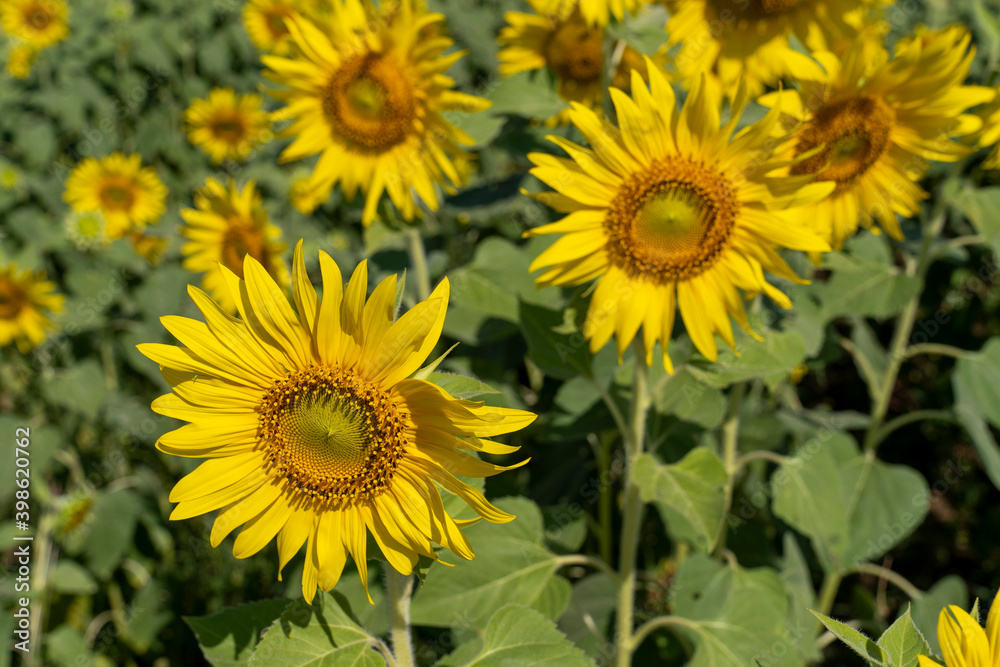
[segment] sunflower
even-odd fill
[[[375,218],[376,207],[384,190],[407,221],[418,213],[416,199],[435,211],[439,203],[435,182],[449,192],[465,182],[471,156],[458,145],[473,145],[473,139],[442,116],[442,112],[480,111],[490,106],[488,101],[453,90],[454,80],[444,74],[465,52],[440,55],[453,44],[443,33],[443,15],[426,12],[411,0],[384,3],[379,11],[363,0],[332,0],[332,17],[323,29],[299,15],[286,21],[299,51],[293,58],[263,57],[268,78],[290,87],[271,93],[289,105],[275,114],[275,119],[295,119],[280,135],[296,137],[279,158],[284,163],[321,153],[307,189],[313,195],[301,201],[321,203],[338,181],[348,199],[352,199],[359,188],[367,194],[362,219],[366,226]]]
[[[980,120],[962,112],[993,98],[992,89],[963,85],[974,55],[969,48],[971,37],[963,26],[954,26],[900,42],[891,61],[886,52],[873,61],[863,55],[869,46],[859,40],[841,59],[829,52],[816,52],[814,61],[801,55],[794,59],[798,89],[765,94],[759,101],[768,108],[780,104],[792,131],[777,153],[787,160],[810,155],[780,172],[795,175],[811,174],[836,186],[832,196],[807,208],[802,216],[837,250],[861,223],[869,228],[875,220],[894,238],[903,238],[896,216],[913,217],[927,194],[917,183],[929,168],[929,160],[955,161],[972,150],[951,139],[979,128]]]
[[[66,38],[69,34],[67,4],[62,0],[5,0],[0,5],[0,25],[7,34],[15,39],[23,42],[37,50],[50,46]]]
[[[985,632],[978,621],[958,606],[950,605],[940,611],[937,632],[938,639],[941,646],[946,667],[968,667],[975,666],[988,667],[1000,665],[1000,604],[995,599],[989,612]],[[918,658],[920,667],[942,667],[937,662],[921,654]]]
[[[18,271],[17,266],[13,264],[0,268],[0,347],[5,347],[14,341],[21,353],[25,353],[45,339],[46,333],[53,326],[48,314],[56,314],[62,312],[65,296],[56,293],[56,284],[46,279],[44,272]]]
[[[980,112],[983,122],[982,130],[978,135],[978,146],[984,148],[992,147],[991,151],[982,165],[984,169],[1000,169],[1000,88],[995,88],[994,93],[994,101]]]
[[[890,0],[816,0],[809,2],[794,0],[750,0],[741,3],[728,0],[665,0],[670,16],[666,26],[668,49],[681,45],[672,62],[680,83],[690,89],[704,72],[709,73],[710,80],[724,96],[731,99],[736,93],[741,81],[745,82],[754,98],[790,74],[786,59],[795,54],[788,37],[794,34],[812,50],[845,49],[865,26],[871,10],[890,4]]]
[[[454,476],[484,477],[506,470],[459,450],[504,454],[518,449],[482,438],[516,431],[534,420],[533,414],[456,399],[431,382],[410,378],[438,343],[450,292],[446,278],[424,302],[393,322],[396,275],[382,281],[366,302],[367,264],[360,263],[345,290],[340,270],[328,254],[319,253],[324,286],[321,300],[307,278],[300,241],[293,260],[294,309],[262,265],[249,255],[245,258],[244,281],[226,267],[220,268],[242,319],[233,318],[199,289],[188,290],[208,323],[177,317],[163,317],[163,323],[186,347],[144,343],[139,350],[158,363],[173,391],[152,403],[156,413],[192,422],[159,438],[156,446],[165,453],[209,459],[174,486],[169,499],[177,504],[170,518],[184,519],[225,507],[215,521],[210,540],[215,547],[238,526],[243,526],[233,548],[237,558],[249,557],[277,536],[279,571],[307,543],[302,592],[310,603],[317,589],[330,590],[338,581],[349,552],[367,588],[366,542],[369,531],[390,565],[408,575],[422,555],[436,560],[432,541],[469,560],[475,556],[459,528],[474,522],[454,520],[444,509],[437,485],[461,497],[489,522],[507,522],[515,517],[496,509],[478,491]]]
[[[66,218],[64,223],[66,234],[79,250],[89,250],[105,246],[111,241],[106,232],[106,222],[101,212],[97,211],[73,211]]]
[[[765,293],[783,308],[792,307],[787,297],[765,280],[764,270],[794,281],[800,280],[774,250],[778,247],[817,251],[829,247],[822,239],[803,227],[784,209],[793,203],[815,201],[829,193],[832,185],[811,185],[812,177],[766,178],[774,168],[765,151],[779,118],[776,111],[730,140],[746,100],[745,91],[737,100],[730,120],[721,130],[716,96],[707,92],[704,80],[692,91],[678,115],[674,94],[664,74],[647,61],[651,87],[647,88],[637,71],[632,74],[632,99],[618,89],[610,89],[621,129],[603,122],[596,113],[574,103],[570,119],[591,145],[590,150],[559,137],[547,137],[568,153],[570,159],[535,153],[528,156],[535,166],[531,173],[557,191],[534,196],[568,216],[557,222],[528,231],[525,235],[563,234],[531,264],[531,270],[547,269],[535,279],[541,285],[574,285],[598,278],[583,330],[595,353],[615,334],[620,356],[642,326],[647,363],[651,363],[656,342],[660,340],[666,369],[672,368],[666,349],[678,307],[693,343],[709,360],[717,359],[715,334],[734,347],[730,315],[753,336],[738,292]]]
[[[272,136],[269,114],[261,108],[263,99],[257,94],[236,94],[231,88],[213,88],[205,99],[194,99],[183,115],[188,127],[188,136],[191,143],[199,146],[209,155],[214,163],[219,163],[224,159],[245,160],[257,146],[271,140]]]
[[[75,167],[67,180],[64,198],[76,211],[88,211],[101,210],[107,222],[107,235],[113,239],[120,238],[133,228],[140,230],[148,224],[156,223],[164,212],[167,190],[152,167],[141,167],[141,157],[137,154],[126,156],[121,153],[114,153],[104,159],[87,158]]]
[[[6,66],[7,72],[15,78],[24,79],[30,75],[31,68],[38,54],[38,50],[26,43],[22,43],[15,46],[9,50]]]
[[[281,256],[287,246],[279,240],[282,230],[270,224],[254,182],[248,182],[240,192],[231,180],[227,188],[216,179],[208,179],[204,187],[196,191],[194,198],[196,209],[182,209],[181,216],[186,222],[180,233],[189,240],[181,248],[185,268],[193,272],[206,272],[201,285],[228,312],[236,312],[236,303],[231,297],[220,267],[224,266],[243,279],[244,257],[248,255],[258,261],[283,289],[289,285],[289,277]]]
[[[259,50],[283,56],[289,52],[292,41],[284,20],[302,12],[306,8],[301,0],[248,0],[243,12],[244,25],[251,40]]]
[[[646,0],[579,0],[579,6],[583,19],[589,26],[602,27],[607,26],[612,16],[618,21],[622,21],[627,13],[634,14],[641,8]],[[555,0],[560,3],[565,0]]]
[[[603,101],[602,75],[605,59],[603,49],[604,29],[588,23],[581,12],[583,5],[575,3],[554,4],[549,0],[528,0],[536,13],[509,12],[505,14],[506,26],[501,30],[498,41],[502,48],[498,55],[500,61],[499,74],[506,76],[521,72],[546,68],[556,77],[558,95],[568,102],[578,102],[589,108],[598,109]],[[645,63],[638,52],[626,46],[614,75],[617,84],[629,82],[631,68],[639,68],[644,73]],[[568,123],[568,109],[547,120],[549,126]]]

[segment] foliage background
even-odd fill
[[[209,631],[191,620],[237,605],[299,594],[300,556],[277,582],[275,546],[244,562],[208,544],[209,518],[169,523],[168,489],[196,463],[160,454],[152,447],[158,435],[179,425],[150,411],[149,402],[167,389],[154,364],[134,350],[139,342],[172,342],[157,320],[164,314],[196,315],[184,287],[197,279],[180,267],[179,213],[206,176],[258,181],[270,215],[290,244],[303,237],[310,269],[322,247],[347,271],[368,256],[373,282],[407,267],[405,231],[379,222],[361,232],[359,203],[345,204],[337,194],[308,218],[288,205],[289,189],[311,164],[276,165],[281,140],[262,147],[247,164],[213,165],[187,141],[180,118],[190,100],[222,85],[247,93],[262,86],[258,54],[245,34],[237,0],[80,0],[72,3],[71,38],[43,52],[26,82],[0,75],[0,156],[22,173],[22,184],[0,192],[0,261],[47,271],[69,297],[58,330],[43,346],[26,355],[0,349],[0,434],[32,427],[32,524],[50,548],[47,569],[35,552],[33,590],[46,601],[35,665],[204,665],[195,632],[210,646]],[[645,570],[637,596],[637,620],[664,613],[722,615],[738,624],[788,608],[784,643],[814,661],[842,665],[849,654],[837,644],[815,651],[813,619],[804,613],[822,579],[822,553],[810,539],[841,535],[862,556],[902,574],[926,595],[911,611],[930,642],[940,605],[991,599],[1000,575],[1000,450],[993,439],[1000,422],[998,280],[1000,177],[968,161],[934,168],[925,186],[936,196],[926,205],[948,215],[945,237],[979,233],[983,242],[958,248],[936,239],[926,285],[902,272],[896,248],[870,233],[859,234],[841,255],[830,255],[809,287],[791,287],[795,310],[780,314],[758,301],[756,316],[768,331],[766,344],[740,339],[741,359],[725,353],[715,366],[694,354],[683,332],[671,345],[679,372],[656,399],[649,427],[650,449],[659,462],[674,464],[697,447],[717,448],[735,382],[742,382],[740,451],[790,452],[818,441],[823,452],[811,481],[820,485],[839,469],[830,452],[847,452],[867,426],[866,367],[844,348],[854,345],[875,371],[884,367],[895,316],[911,296],[920,293],[914,339],[985,352],[964,361],[924,353],[906,362],[891,395],[889,417],[919,410],[965,411],[899,428],[878,448],[881,461],[913,467],[919,475],[887,476],[871,487],[870,512],[818,527],[796,511],[807,500],[832,501],[817,488],[772,487],[773,464],[756,461],[739,481],[726,523],[728,547],[741,564],[727,590],[747,599],[744,609],[706,610],[699,600],[725,565],[703,555],[705,530],[672,509],[663,489],[688,488],[650,458],[646,489],[661,504],[645,513],[639,554]],[[467,531],[479,558],[452,571],[432,570],[413,601],[420,664],[462,664],[495,611],[509,601],[530,606],[549,619],[598,665],[606,659],[615,589],[601,575],[557,557],[581,552],[615,560],[621,456],[616,430],[600,393],[627,409],[631,351],[620,368],[610,347],[592,358],[576,329],[586,304],[582,290],[536,289],[526,268],[547,240],[520,241],[523,230],[554,219],[552,213],[519,194],[519,187],[534,188],[525,156],[531,149],[554,153],[539,122],[561,106],[544,75],[498,81],[495,38],[505,10],[528,9],[514,0],[433,0],[466,56],[451,72],[461,88],[493,99],[493,110],[460,121],[478,141],[480,170],[473,182],[423,223],[432,277],[450,276],[454,288],[443,343],[460,342],[445,369],[477,377],[490,386],[454,385],[495,404],[532,409],[541,417],[529,430],[509,438],[532,463],[486,482],[487,495],[520,517],[508,526],[479,525]],[[122,240],[98,252],[82,253],[63,234],[63,180],[79,158],[137,151],[169,187],[168,211],[152,232],[170,241],[163,262],[153,267]],[[995,0],[900,3],[890,10],[893,40],[920,22],[969,24],[979,48],[972,79],[992,83],[1000,50]],[[831,615],[858,620],[867,634],[878,635],[905,607],[908,597],[873,574],[851,574],[841,588]],[[377,575],[369,607],[356,574],[347,574],[335,592],[370,633],[386,633],[386,612]],[[685,664],[693,647],[689,635],[657,633],[635,655],[635,664]],[[3,566],[0,599],[13,604],[13,522],[0,521]],[[253,609],[260,621],[236,633],[234,650],[247,649],[284,603],[263,602]],[[634,20],[619,30],[648,53],[663,21]],[[0,475],[0,517],[12,517],[13,476]],[[0,642],[11,642],[11,614],[0,616]],[[919,228],[905,223],[909,250],[919,247]],[[796,384],[788,375],[804,362],[809,372]]]

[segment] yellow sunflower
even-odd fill
[[[196,209],[182,209],[181,216],[186,223],[180,231],[189,241],[182,246],[181,251],[184,256],[183,266],[191,272],[205,272],[201,285],[227,312],[236,312],[236,303],[231,296],[220,267],[224,266],[243,279],[244,257],[248,255],[258,261],[283,289],[289,285],[289,277],[281,256],[287,246],[280,241],[281,230],[270,223],[253,181],[248,182],[240,192],[231,180],[228,188],[215,179],[209,179],[203,188],[196,191],[194,198]]]
[[[989,612],[985,632],[978,621],[958,606],[950,605],[940,611],[937,634],[945,662],[945,667],[994,667],[1000,664],[1000,604],[995,599]],[[918,657],[920,667],[943,667],[935,661],[922,655]]]
[[[531,264],[531,270],[546,268],[536,279],[540,285],[574,285],[598,278],[583,330],[595,352],[615,334],[620,356],[642,327],[647,363],[651,363],[656,342],[660,340],[665,368],[672,369],[667,349],[677,308],[695,345],[709,360],[717,359],[716,335],[734,347],[730,316],[753,336],[739,293],[767,293],[780,307],[791,307],[789,299],[765,280],[764,271],[801,282],[776,251],[776,247],[815,251],[828,249],[826,242],[798,223],[794,212],[782,211],[792,205],[819,200],[830,192],[832,184],[811,184],[812,176],[771,179],[765,175],[776,167],[765,153],[778,119],[777,111],[731,138],[746,100],[745,92],[737,98],[730,121],[721,128],[716,95],[706,93],[704,80],[689,95],[680,114],[667,77],[648,62],[649,89],[636,71],[632,75],[632,99],[618,89],[610,89],[620,129],[603,122],[597,114],[575,103],[570,119],[591,145],[590,150],[554,135],[548,138],[568,153],[571,159],[536,153],[528,155],[535,166],[531,173],[557,191],[534,196],[567,216],[555,223],[530,230],[526,235],[563,234]]]
[[[9,264],[0,269],[0,347],[5,347],[14,341],[21,353],[25,353],[42,342],[52,325],[49,315],[61,313],[65,298],[62,294],[56,293],[56,284],[46,279],[44,272],[18,271],[16,265]]]
[[[973,58],[968,30],[961,26],[954,26],[910,40],[901,40],[891,61],[885,53],[873,61],[862,54],[869,47],[859,40],[841,59],[829,52],[815,52],[816,62],[802,55],[791,58],[799,90],[786,90],[765,95],[758,101],[768,108],[779,104],[792,131],[777,153],[787,160],[811,154],[779,173],[798,175],[812,174],[836,186],[832,196],[807,208],[802,216],[837,250],[857,230],[859,223],[869,227],[875,220],[894,238],[903,238],[896,216],[912,217],[918,213],[920,201],[928,195],[917,183],[929,168],[929,160],[954,161],[969,153],[971,149],[951,139],[978,130],[980,119],[962,112],[992,99],[994,92],[985,87],[963,85]]]
[[[1000,169],[1000,88],[995,88],[994,93],[994,101],[979,113],[983,120],[982,130],[978,136],[978,146],[984,148],[993,147],[982,166],[987,169]]]
[[[168,454],[210,459],[175,485],[169,500],[178,503],[170,518],[180,520],[224,508],[214,523],[210,541],[215,547],[238,526],[243,526],[233,548],[239,559],[253,555],[277,535],[279,570],[307,543],[302,592],[309,602],[317,589],[330,590],[337,582],[350,553],[367,588],[366,541],[370,532],[390,565],[408,575],[421,555],[436,559],[432,541],[469,560],[475,557],[460,528],[479,519],[456,521],[444,510],[438,485],[461,497],[489,522],[505,522],[514,518],[491,505],[478,491],[454,476],[484,477],[506,470],[460,450],[501,454],[518,449],[482,438],[516,431],[534,420],[533,414],[456,399],[428,380],[409,379],[434,349],[441,331],[450,292],[446,278],[427,299],[393,322],[396,275],[382,281],[366,303],[367,267],[362,261],[345,289],[337,264],[320,252],[323,291],[321,300],[306,276],[300,241],[293,260],[294,309],[261,264],[247,255],[244,267],[245,281],[225,267],[221,269],[242,319],[233,318],[199,289],[188,289],[208,323],[170,316],[161,321],[186,347],[140,344],[141,352],[159,364],[173,391],[152,403],[156,413],[192,422],[161,437],[156,446]]]
[[[558,95],[568,102],[578,102],[589,108],[598,109],[603,101],[602,73],[605,61],[603,48],[604,30],[601,26],[588,25],[581,12],[583,4],[562,2],[554,4],[551,0],[528,0],[535,13],[509,12],[505,14],[506,25],[499,34],[498,41],[502,48],[498,54],[500,75],[507,76],[521,72],[547,68],[556,78]],[[614,83],[619,87],[627,87],[631,69],[638,68],[644,74],[645,62],[637,51],[626,46],[614,75]],[[549,126],[568,122],[568,109],[547,120]]]
[[[286,22],[301,53],[289,58],[263,56],[268,78],[289,87],[270,93],[289,105],[274,115],[275,120],[295,119],[280,136],[296,137],[279,158],[284,163],[321,153],[307,189],[315,194],[301,201],[322,202],[337,182],[350,200],[360,188],[366,195],[362,222],[370,225],[383,190],[408,221],[418,214],[417,198],[432,210],[438,207],[437,183],[449,192],[465,182],[471,156],[458,145],[472,145],[474,140],[446,119],[442,112],[481,111],[490,105],[486,100],[453,90],[454,81],[443,73],[465,54],[461,50],[442,57],[441,53],[453,44],[443,33],[442,14],[428,13],[411,0],[384,3],[379,11],[363,0],[332,0],[332,17],[323,29],[299,15]]]
[[[641,8],[646,0],[578,0],[581,13],[584,20],[589,26],[605,27],[612,17],[621,22],[627,13],[634,14]],[[555,0],[560,3],[566,0]]]
[[[36,50],[50,46],[66,38],[69,34],[67,4],[62,0],[4,0],[0,5],[0,25],[8,35],[25,43]]]
[[[749,0],[745,3],[726,0],[664,0],[671,15],[666,26],[668,48],[681,45],[673,60],[673,67],[681,84],[690,89],[704,71],[723,96],[732,99],[742,80],[747,86],[751,96],[756,97],[788,75],[787,57],[795,53],[789,42],[789,35],[794,34],[812,50],[846,49],[866,24],[869,13],[874,9],[890,4],[890,0],[816,0],[809,2],[794,0]]]
[[[141,230],[147,225],[156,223],[164,212],[167,190],[152,167],[141,167],[141,158],[137,153],[127,156],[121,153],[114,153],[102,159],[86,158],[74,168],[67,180],[64,198],[77,211],[101,211],[107,223],[107,235],[113,239],[120,238],[133,229]]]
[[[37,56],[38,50],[26,43],[22,43],[10,49],[7,58],[6,69],[9,74],[15,78],[22,79],[27,78],[30,74],[31,68]]]
[[[204,150],[216,164],[224,159],[245,160],[257,146],[270,141],[272,137],[269,114],[261,108],[263,99],[257,94],[236,94],[231,88],[213,88],[205,99],[194,99],[183,116],[188,126],[188,136],[190,141]]]
[[[304,3],[300,0],[248,0],[243,12],[244,25],[251,40],[259,50],[283,56],[289,52],[292,41],[288,30],[285,24],[286,19],[304,10]]]

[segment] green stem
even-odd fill
[[[417,667],[413,652],[410,623],[410,607],[412,583],[412,576],[400,574],[393,566],[387,564],[385,568],[386,572],[386,589],[389,600],[390,622],[390,634],[395,662],[401,667]]]
[[[725,499],[724,503],[723,520],[719,526],[712,551],[716,555],[725,547],[725,543],[727,523],[725,519],[731,506],[736,476],[740,468],[737,459],[737,451],[740,416],[740,410],[746,390],[746,383],[740,382],[734,386],[731,392],[729,407],[726,419],[722,426],[723,446],[723,464],[726,470],[728,478],[724,490]]]
[[[555,561],[558,567],[564,567],[573,565],[590,566],[600,571],[608,576],[614,583],[618,584],[618,574],[602,559],[582,554],[570,554],[555,557]]]
[[[816,611],[825,616],[829,616],[831,610],[844,574],[837,572],[835,573],[828,573],[824,579],[817,603]],[[819,635],[823,628],[822,624],[817,618],[816,625],[816,634]]]
[[[407,232],[409,254],[417,286],[417,293],[419,301],[424,301],[429,298],[431,291],[430,277],[426,253],[420,228],[413,226]]]
[[[945,421],[953,422],[957,419],[955,413],[949,410],[916,410],[899,416],[891,420],[879,429],[875,437],[874,444],[876,447],[883,441],[893,432],[898,429],[909,424],[929,419],[937,419]]]
[[[867,563],[859,563],[852,568],[852,572],[875,575],[892,583],[905,593],[912,600],[918,600],[924,597],[924,593],[914,586],[909,580],[897,573],[887,568],[875,564]]]
[[[599,448],[600,455],[599,470],[602,476],[598,481],[599,502],[598,515],[601,532],[600,539],[600,551],[602,560],[606,563],[612,562],[613,539],[612,534],[612,486],[610,472],[612,454],[613,436],[599,436]]]
[[[645,353],[641,340],[637,338],[634,345],[635,355],[635,364],[629,425],[626,441],[626,455],[624,485],[625,496],[619,562],[619,576],[616,615],[615,642],[616,650],[614,664],[618,667],[629,667],[634,646],[632,634],[636,576],[636,561],[642,516],[644,506],[637,486],[633,479],[633,466],[643,451],[647,415],[649,406],[648,377],[649,370],[645,362]]]
[[[944,344],[926,343],[911,345],[904,350],[903,356],[907,359],[923,354],[949,356],[959,359],[967,356],[970,352],[961,348]]]

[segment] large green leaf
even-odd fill
[[[977,232],[983,236],[988,244],[996,251],[1000,251],[1000,218],[997,217],[996,212],[1000,207],[1000,187],[989,187],[976,189],[970,188],[960,193],[954,198],[954,202],[965,215]]]
[[[674,615],[685,621],[676,628],[691,639],[695,647],[695,652],[687,667],[745,667],[756,664],[790,667],[801,664],[794,650],[789,650],[790,630],[786,627],[787,601],[784,587],[776,572],[770,568],[747,569],[718,562],[705,555],[694,555],[687,558],[679,568],[671,587],[674,603]]]
[[[53,376],[45,381],[43,388],[46,396],[52,403],[80,413],[92,421],[96,419],[107,394],[104,375],[99,363],[93,359],[88,359],[69,368],[56,371]]]
[[[560,98],[545,76],[545,72],[521,72],[499,81],[492,89],[487,97],[494,103],[487,113],[496,114],[517,115],[544,120],[558,113],[568,105]]]
[[[790,632],[790,639],[797,640],[797,645],[802,658],[811,661],[819,661],[821,655],[815,643],[813,634],[810,629],[813,623],[808,610],[815,606],[816,597],[811,578],[809,566],[792,531],[785,533],[783,541],[783,556],[780,564],[779,575],[785,587],[789,602],[787,625]]]
[[[644,454],[635,462],[633,477],[645,502],[654,502],[668,524],[672,536],[690,541],[697,550],[704,552],[711,548],[725,512],[725,499],[724,486],[728,478],[725,468],[715,453],[705,448],[699,448],[692,451],[675,464],[665,465],[658,462],[652,455]]]
[[[132,546],[136,522],[142,507],[140,498],[132,491],[126,488],[107,493],[99,493],[93,507],[91,521],[83,552],[84,556],[91,571],[100,578],[107,578]]]
[[[878,558],[910,534],[922,521],[929,506],[929,490],[923,477],[907,466],[887,464],[860,453],[853,439],[844,433],[834,433],[826,443],[813,438],[774,472],[771,479],[773,509],[776,515],[810,538],[824,567],[832,571],[843,571],[858,563]]]
[[[311,606],[301,599],[290,604],[264,634],[249,660],[248,667],[338,667],[344,665],[363,667],[384,667],[385,661],[372,647],[373,638],[354,621],[342,596],[318,592]]]
[[[990,429],[989,425],[968,406],[964,404],[959,404],[955,407],[959,423],[964,427],[979,454],[980,459],[987,474],[996,487],[1000,489],[1000,448]]]
[[[659,414],[672,416],[684,421],[690,422],[707,429],[716,427],[721,423],[726,409],[726,399],[720,390],[697,381],[687,366],[677,371],[664,387],[653,399],[653,405]]]
[[[188,617],[184,619],[195,633],[202,651],[209,662],[216,667],[245,667],[249,658],[260,639],[261,632],[271,625],[292,602],[288,598],[274,598],[228,608],[211,615],[199,617]]]
[[[753,379],[760,379],[772,390],[781,382],[787,378],[793,369],[804,361],[806,354],[805,344],[800,333],[796,331],[759,331],[764,339],[763,343],[744,334],[737,337],[736,353],[726,350],[721,351],[717,363],[689,367],[692,374],[701,382],[710,386],[722,388],[737,382]]]
[[[562,667],[593,667],[594,662],[568,640],[554,625],[552,621],[533,609],[519,605],[510,604],[503,607],[494,614],[487,625],[483,637],[461,647],[441,662],[439,666],[486,667],[512,667],[523,665]]]
[[[452,567],[436,565],[428,573],[424,584],[414,596],[410,611],[413,624],[437,627],[458,626],[483,629],[493,614],[511,600],[552,613],[563,611],[553,606],[550,596],[554,591],[546,590],[557,568],[554,555],[544,547],[542,514],[534,503],[524,498],[510,498],[497,501],[496,506],[518,517],[507,524],[494,524],[483,521],[463,530],[477,556],[473,561],[466,561],[453,557],[446,559],[456,564]]]
[[[969,409],[988,420],[994,426],[1000,429],[1000,385],[996,381],[1000,371],[1000,338],[991,338],[979,352],[967,354],[958,360],[952,378],[952,383],[955,394],[955,404]]]

